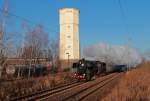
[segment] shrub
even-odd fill
[[[66,68],[62,70],[64,71],[62,72],[68,72],[72,69],[68,68]]]

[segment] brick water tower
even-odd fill
[[[60,62],[62,69],[66,68],[71,67],[72,63],[80,59],[80,53],[79,36],[79,10],[74,8],[63,8],[59,10],[59,17],[60,31],[60,35],[59,39],[60,37],[59,44],[59,56]]]

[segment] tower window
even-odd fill
[[[68,27],[69,28],[70,28],[69,24]]]
[[[69,46],[68,44],[68,48],[71,48],[70,44]]]
[[[67,38],[71,38],[70,34],[68,37],[67,35]]]
[[[65,11],[68,12],[72,13],[72,10],[67,10],[69,11]]]

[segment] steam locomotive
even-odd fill
[[[127,66],[125,65],[118,65],[106,66],[106,63],[104,62],[98,61],[94,61],[82,59],[81,60],[77,61],[79,62],[73,63],[72,69],[73,67],[74,75],[73,77],[79,80],[81,79],[85,79],[86,81],[90,81],[92,78],[93,77],[96,75],[104,74],[108,74],[114,72],[122,72],[127,70]]]
[[[101,73],[105,73],[106,71],[106,63],[98,61],[93,61],[82,59],[77,62],[72,64],[74,65],[72,67],[75,72],[74,74],[74,78],[78,79],[78,80],[82,79],[86,79],[86,81],[90,81],[94,75],[101,74]]]

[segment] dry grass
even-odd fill
[[[62,73],[55,75],[51,75],[43,77],[35,78],[26,79],[18,81],[8,82],[10,83],[5,83],[0,85],[0,101],[9,101],[11,97],[15,97],[24,95],[28,94],[41,90],[54,87],[62,84],[71,82],[72,80],[69,74],[67,73]]]
[[[145,63],[141,65],[140,65],[138,69],[133,69],[135,70],[130,71],[127,73],[125,75],[121,80],[112,90],[110,94],[101,100],[104,101],[150,101],[150,63]]]

